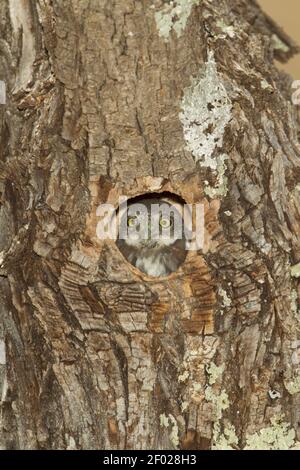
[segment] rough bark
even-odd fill
[[[7,82],[8,104],[0,106],[0,161],[1,181],[0,232],[1,290],[0,331],[1,444],[3,448],[26,449],[124,449],[293,448],[300,437],[300,383],[297,350],[300,329],[298,306],[299,283],[290,271],[300,260],[299,174],[300,170],[297,111],[291,102],[291,79],[277,70],[273,60],[287,60],[297,49],[290,39],[250,0],[191,0],[171,5],[167,1],[127,0],[3,0],[0,5],[0,78]],[[99,240],[96,235],[98,205],[107,201],[117,205],[118,197],[165,191],[176,194],[188,202],[205,204],[205,245],[202,251],[190,253],[183,267],[165,280],[145,277],[125,261],[113,242]]]

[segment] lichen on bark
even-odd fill
[[[217,70],[217,66],[212,52],[209,52],[207,61],[204,65],[198,76],[193,82],[185,91],[181,105],[182,111],[179,116],[183,126],[184,138],[186,142],[187,149],[191,152],[196,161],[200,161],[201,165],[216,170],[219,164],[224,163],[224,158],[220,159],[220,155],[216,155],[216,150],[222,149],[225,130],[231,118],[231,112],[232,106],[221,77]]]
[[[170,34],[173,29],[180,38],[182,33],[185,28],[193,7],[194,5],[198,5],[202,0],[170,0],[169,2],[165,3],[163,7],[158,11],[155,12],[155,18],[158,30],[160,35],[166,40],[168,40]]]

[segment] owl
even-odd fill
[[[159,277],[166,276],[178,269],[180,265],[184,262],[187,254],[182,212],[178,203],[175,205],[169,200],[161,198],[150,197],[141,199],[129,203],[124,210],[120,209],[119,218],[119,234],[116,242],[119,249],[125,258],[134,266],[146,275],[154,277]]]

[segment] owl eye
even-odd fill
[[[127,223],[129,227],[133,227],[137,225],[137,217],[129,217],[127,221]]]
[[[171,227],[173,223],[172,220],[171,220],[167,218],[161,218],[159,223],[161,227],[165,229]]]

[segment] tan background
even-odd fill
[[[258,0],[258,2],[266,13],[274,19],[285,31],[290,36],[300,45],[300,0]],[[300,79],[300,55],[298,54],[286,64],[280,64],[279,67],[281,67],[288,71],[295,79]]]

